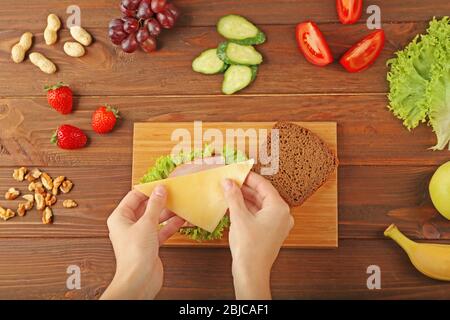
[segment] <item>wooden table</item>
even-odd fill
[[[127,55],[114,48],[107,38],[107,21],[119,15],[118,0],[38,1],[3,0],[0,13],[0,195],[15,184],[11,177],[12,170],[20,166],[39,167],[54,175],[63,174],[73,179],[76,185],[72,197],[80,202],[80,208],[74,211],[55,209],[56,223],[52,226],[42,226],[36,213],[0,224],[0,298],[91,299],[98,298],[113,276],[115,265],[105,221],[122,196],[129,190],[131,175],[132,128],[135,121],[262,121],[285,120],[338,122],[340,168],[339,173],[339,250],[282,250],[273,270],[272,285],[274,298],[299,299],[349,298],[364,299],[391,298],[450,298],[450,284],[428,279],[417,272],[397,245],[383,237],[382,232],[393,221],[411,238],[446,243],[450,238],[450,224],[435,211],[428,196],[427,184],[436,167],[450,158],[449,151],[433,152],[426,149],[436,141],[431,129],[423,126],[409,133],[387,109],[386,61],[397,50],[404,47],[416,34],[424,31],[430,18],[449,14],[449,0],[420,1],[416,0],[374,0],[369,3],[380,6],[387,43],[380,58],[367,72],[348,74],[337,63],[322,69],[310,65],[297,51],[294,35],[295,24],[310,18],[319,23],[336,57],[368,32],[365,23],[366,13],[359,24],[345,26],[338,23],[333,0],[234,1],[176,0],[184,15],[176,28],[163,34],[161,50],[149,56],[142,53]],[[207,77],[193,73],[190,66],[192,59],[204,49],[215,46],[220,40],[214,26],[219,17],[232,12],[246,16],[267,32],[268,42],[259,47],[265,58],[257,80],[250,88],[235,96],[225,97],[220,94],[220,76]],[[233,298],[230,252],[225,249],[171,249],[161,251],[165,269],[165,284],[158,298]],[[97,42],[87,49],[88,55],[78,61],[65,57],[61,46],[69,37],[67,29],[60,32],[61,39],[53,49],[42,43],[47,13],[53,12],[66,19],[66,8],[75,2],[82,10],[82,23],[94,36]],[[16,66],[9,58],[11,47],[25,30],[37,34],[34,49],[46,54],[56,62],[60,72],[51,76],[44,75],[28,62]],[[62,123],[69,123],[85,129],[91,137],[90,145],[83,150],[71,152],[61,151],[49,143],[53,128]],[[74,114],[63,116],[48,108],[42,88],[44,84],[61,80],[69,83],[76,94]],[[96,136],[89,127],[92,110],[105,103],[119,107],[124,119],[112,135]],[[66,267],[73,264],[80,266],[82,273],[82,290],[66,290]],[[368,265],[379,265],[382,273],[382,290],[368,290],[366,286]]]

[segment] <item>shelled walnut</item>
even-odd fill
[[[25,178],[28,182],[32,182],[38,180],[40,177],[42,173],[39,169],[35,168],[36,169],[32,169],[25,177]]]
[[[45,203],[45,199],[43,195],[44,194],[39,193],[35,193],[34,198],[35,198],[36,208],[38,210],[44,210],[46,205]]]
[[[61,192],[63,192],[65,194],[69,193],[73,187],[73,183],[69,180],[67,179],[64,181],[63,182],[60,187]]]
[[[18,181],[20,182],[24,180],[24,178],[28,171],[28,169],[24,167],[20,167],[22,168],[16,169],[14,170],[13,175],[14,180]]]
[[[65,176],[58,176],[58,177],[54,179],[53,184],[52,194],[56,196],[58,193],[60,187],[64,181],[65,180]]]
[[[28,189],[30,192],[34,192],[33,191],[41,194],[45,193],[45,190],[41,182],[31,182],[28,187]]]
[[[42,220],[43,224],[52,224],[53,222],[53,213],[50,207],[46,207],[43,212],[42,215]]]
[[[5,209],[1,207],[0,208],[0,218],[6,221],[12,218],[16,215],[16,213],[10,209]]]
[[[64,200],[63,205],[64,208],[74,208],[78,206],[77,202],[73,201],[75,200],[67,199],[69,200]]]
[[[52,194],[51,193],[47,193],[45,196],[45,205],[50,207],[54,205],[55,204],[57,200],[56,196],[55,196]]]
[[[53,180],[46,172],[42,173],[40,179],[41,177],[41,182],[45,189],[49,191],[52,191],[53,187]]]
[[[20,195],[20,191],[14,188],[10,188],[5,194],[5,200],[15,200]]]
[[[17,212],[18,216],[22,217],[26,215],[26,204],[24,203],[20,203],[18,206]]]
[[[25,209],[28,211],[32,209],[34,205],[34,196],[32,194],[28,194],[21,197],[26,200],[28,201],[25,204]]]

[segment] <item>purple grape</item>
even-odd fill
[[[123,30],[124,21],[121,19],[114,19],[110,21],[109,25],[109,29],[118,30]]]
[[[142,44],[144,42],[150,37],[150,35],[147,28],[142,26],[136,34],[136,40],[140,43]]]
[[[123,51],[127,53],[132,53],[136,51],[138,47],[138,43],[136,39],[136,35],[135,33],[131,33],[122,41],[121,46]]]
[[[163,13],[157,13],[157,18],[162,27],[166,29],[171,29],[175,24],[175,19],[172,13],[168,11],[167,11]]]
[[[123,28],[124,31],[129,34],[135,33],[139,28],[139,22],[135,18],[129,17],[124,17],[123,20],[124,21]]]
[[[155,38],[150,36],[147,40],[141,43],[140,44],[141,48],[147,53],[150,53],[155,51],[157,47],[157,43]]]
[[[147,28],[151,36],[156,37],[161,33],[161,26],[157,20],[153,18],[146,21]]]
[[[142,0],[122,0],[121,3],[121,5],[125,8],[129,10],[137,10],[138,7],[141,1]]]
[[[128,36],[123,30],[119,30],[109,29],[109,37],[112,43],[116,45],[120,45],[124,39]]]
[[[145,20],[151,18],[153,15],[153,13],[150,7],[151,0],[142,0],[138,8],[137,14],[137,18],[139,19],[143,19]]]
[[[176,20],[177,20],[181,13],[177,7],[171,3],[170,3],[168,4],[167,4],[164,11],[168,11],[172,14],[175,19]]]
[[[152,0],[151,3],[151,8],[153,12],[158,13],[164,11],[167,1],[165,0]]]
[[[135,10],[130,10],[126,8],[122,5],[120,5],[120,10],[122,13],[124,17],[134,17],[136,12]]]

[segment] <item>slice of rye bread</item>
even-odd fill
[[[307,129],[295,124],[287,122],[277,122],[273,128],[279,130],[280,137],[279,150],[280,155],[279,160],[279,171],[275,175],[265,176],[274,186],[285,200],[291,207],[300,205],[322,186],[338,166],[338,159],[334,153],[318,136]],[[267,149],[270,153],[271,147],[271,138],[269,134],[267,141]],[[258,173],[260,168],[255,168]]]

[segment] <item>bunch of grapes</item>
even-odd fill
[[[150,53],[156,50],[157,46],[156,39],[161,32],[162,28],[166,29],[170,29],[174,27],[176,21],[180,14],[179,10],[171,3],[166,0],[122,0],[120,7],[123,17],[119,19],[113,19],[109,25],[109,36],[113,44],[121,46],[122,50],[127,53],[134,53],[140,46],[145,52]]]

